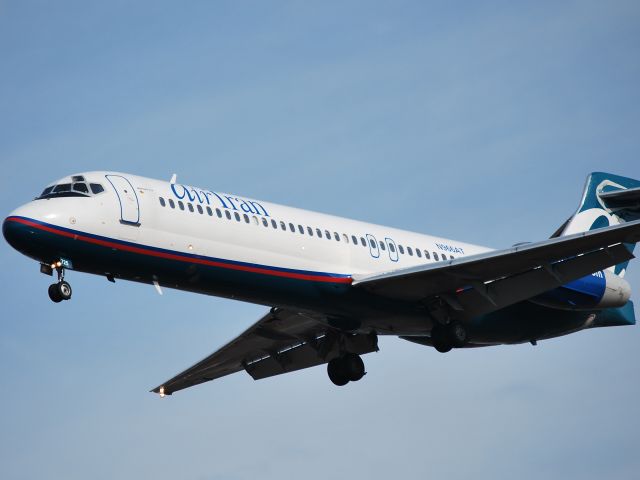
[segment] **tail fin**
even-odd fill
[[[640,219],[640,181],[633,179],[602,172],[594,172],[588,176],[580,205],[577,211],[553,236],[562,236],[619,224],[630,221]],[[613,273],[624,277],[628,262],[612,267]],[[635,245],[626,245],[632,250]]]

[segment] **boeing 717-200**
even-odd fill
[[[392,335],[445,352],[454,349],[540,341],[589,328],[635,324],[630,285],[623,277],[640,233],[640,181],[605,173],[590,174],[578,210],[548,239],[499,250],[298,209],[176,183],[175,176],[168,182],[127,174],[103,171],[74,174],[48,185],[38,197],[13,211],[3,222],[3,237],[17,250],[40,263],[40,272],[58,277],[47,292],[54,303],[69,300],[72,295],[67,272],[74,271],[150,284],[160,291],[164,287],[240,300],[268,306],[270,310],[246,331],[203,360],[152,390],[162,396],[242,370],[256,380],[326,363],[329,378],[337,386],[360,380],[366,372],[361,356],[378,350],[378,336]]]

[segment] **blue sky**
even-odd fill
[[[637,153],[640,147],[640,8],[636,2],[180,2],[24,2],[0,2],[0,161],[5,173],[0,179],[0,205],[5,215],[57,178],[78,171],[109,169],[168,179],[174,171],[185,183],[496,247],[547,238],[577,207],[586,174],[597,169],[640,178]],[[381,339],[381,352],[364,357],[369,374],[363,381],[339,390],[330,384],[322,367],[257,382],[242,373],[161,400],[147,391],[226,342],[256,320],[265,308],[174,291],[158,297],[153,288],[71,273],[74,300],[54,306],[45,294],[50,279],[38,273],[37,265],[3,244],[0,250],[3,310],[0,339],[0,460],[5,478],[141,478],[237,479],[290,477],[447,478],[632,478],[640,468],[637,452],[640,424],[635,403],[639,396],[640,335],[637,327],[594,330],[531,345],[441,353],[392,338]],[[640,285],[640,266],[632,263],[628,280]]]

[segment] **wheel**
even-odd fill
[[[447,332],[442,326],[438,325],[432,328],[431,335],[431,339],[434,347],[437,351],[441,353],[445,353],[451,350],[452,346],[447,334]]]
[[[342,386],[346,385],[350,381],[345,371],[341,358],[335,358],[328,362],[327,368],[327,372],[330,379],[334,384],[338,386]]]
[[[49,286],[48,290],[48,294],[50,298],[53,302],[58,303],[62,301],[63,300],[59,292],[58,288],[58,284],[53,284]]]
[[[68,300],[70,299],[72,294],[72,290],[70,285],[67,281],[62,281],[57,284],[57,289],[59,293],[60,298],[63,300]]]
[[[365,374],[365,367],[363,362],[360,356],[356,354],[352,353],[346,353],[341,359],[342,366],[345,373],[350,381],[357,381],[361,379]]]
[[[446,353],[452,350],[452,346],[450,344],[446,343],[438,343],[434,342],[434,347],[438,352],[442,353]]]
[[[467,330],[463,325],[458,322],[451,322],[447,327],[447,333],[450,342],[453,347],[460,348],[464,346],[467,342],[468,338]]]

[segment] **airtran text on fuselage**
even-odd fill
[[[177,199],[182,200],[186,199],[191,202],[198,202],[204,205],[218,206],[224,208],[268,217],[270,216],[264,206],[258,202],[224,194],[219,194],[215,192],[178,184],[171,184],[171,190]]]

